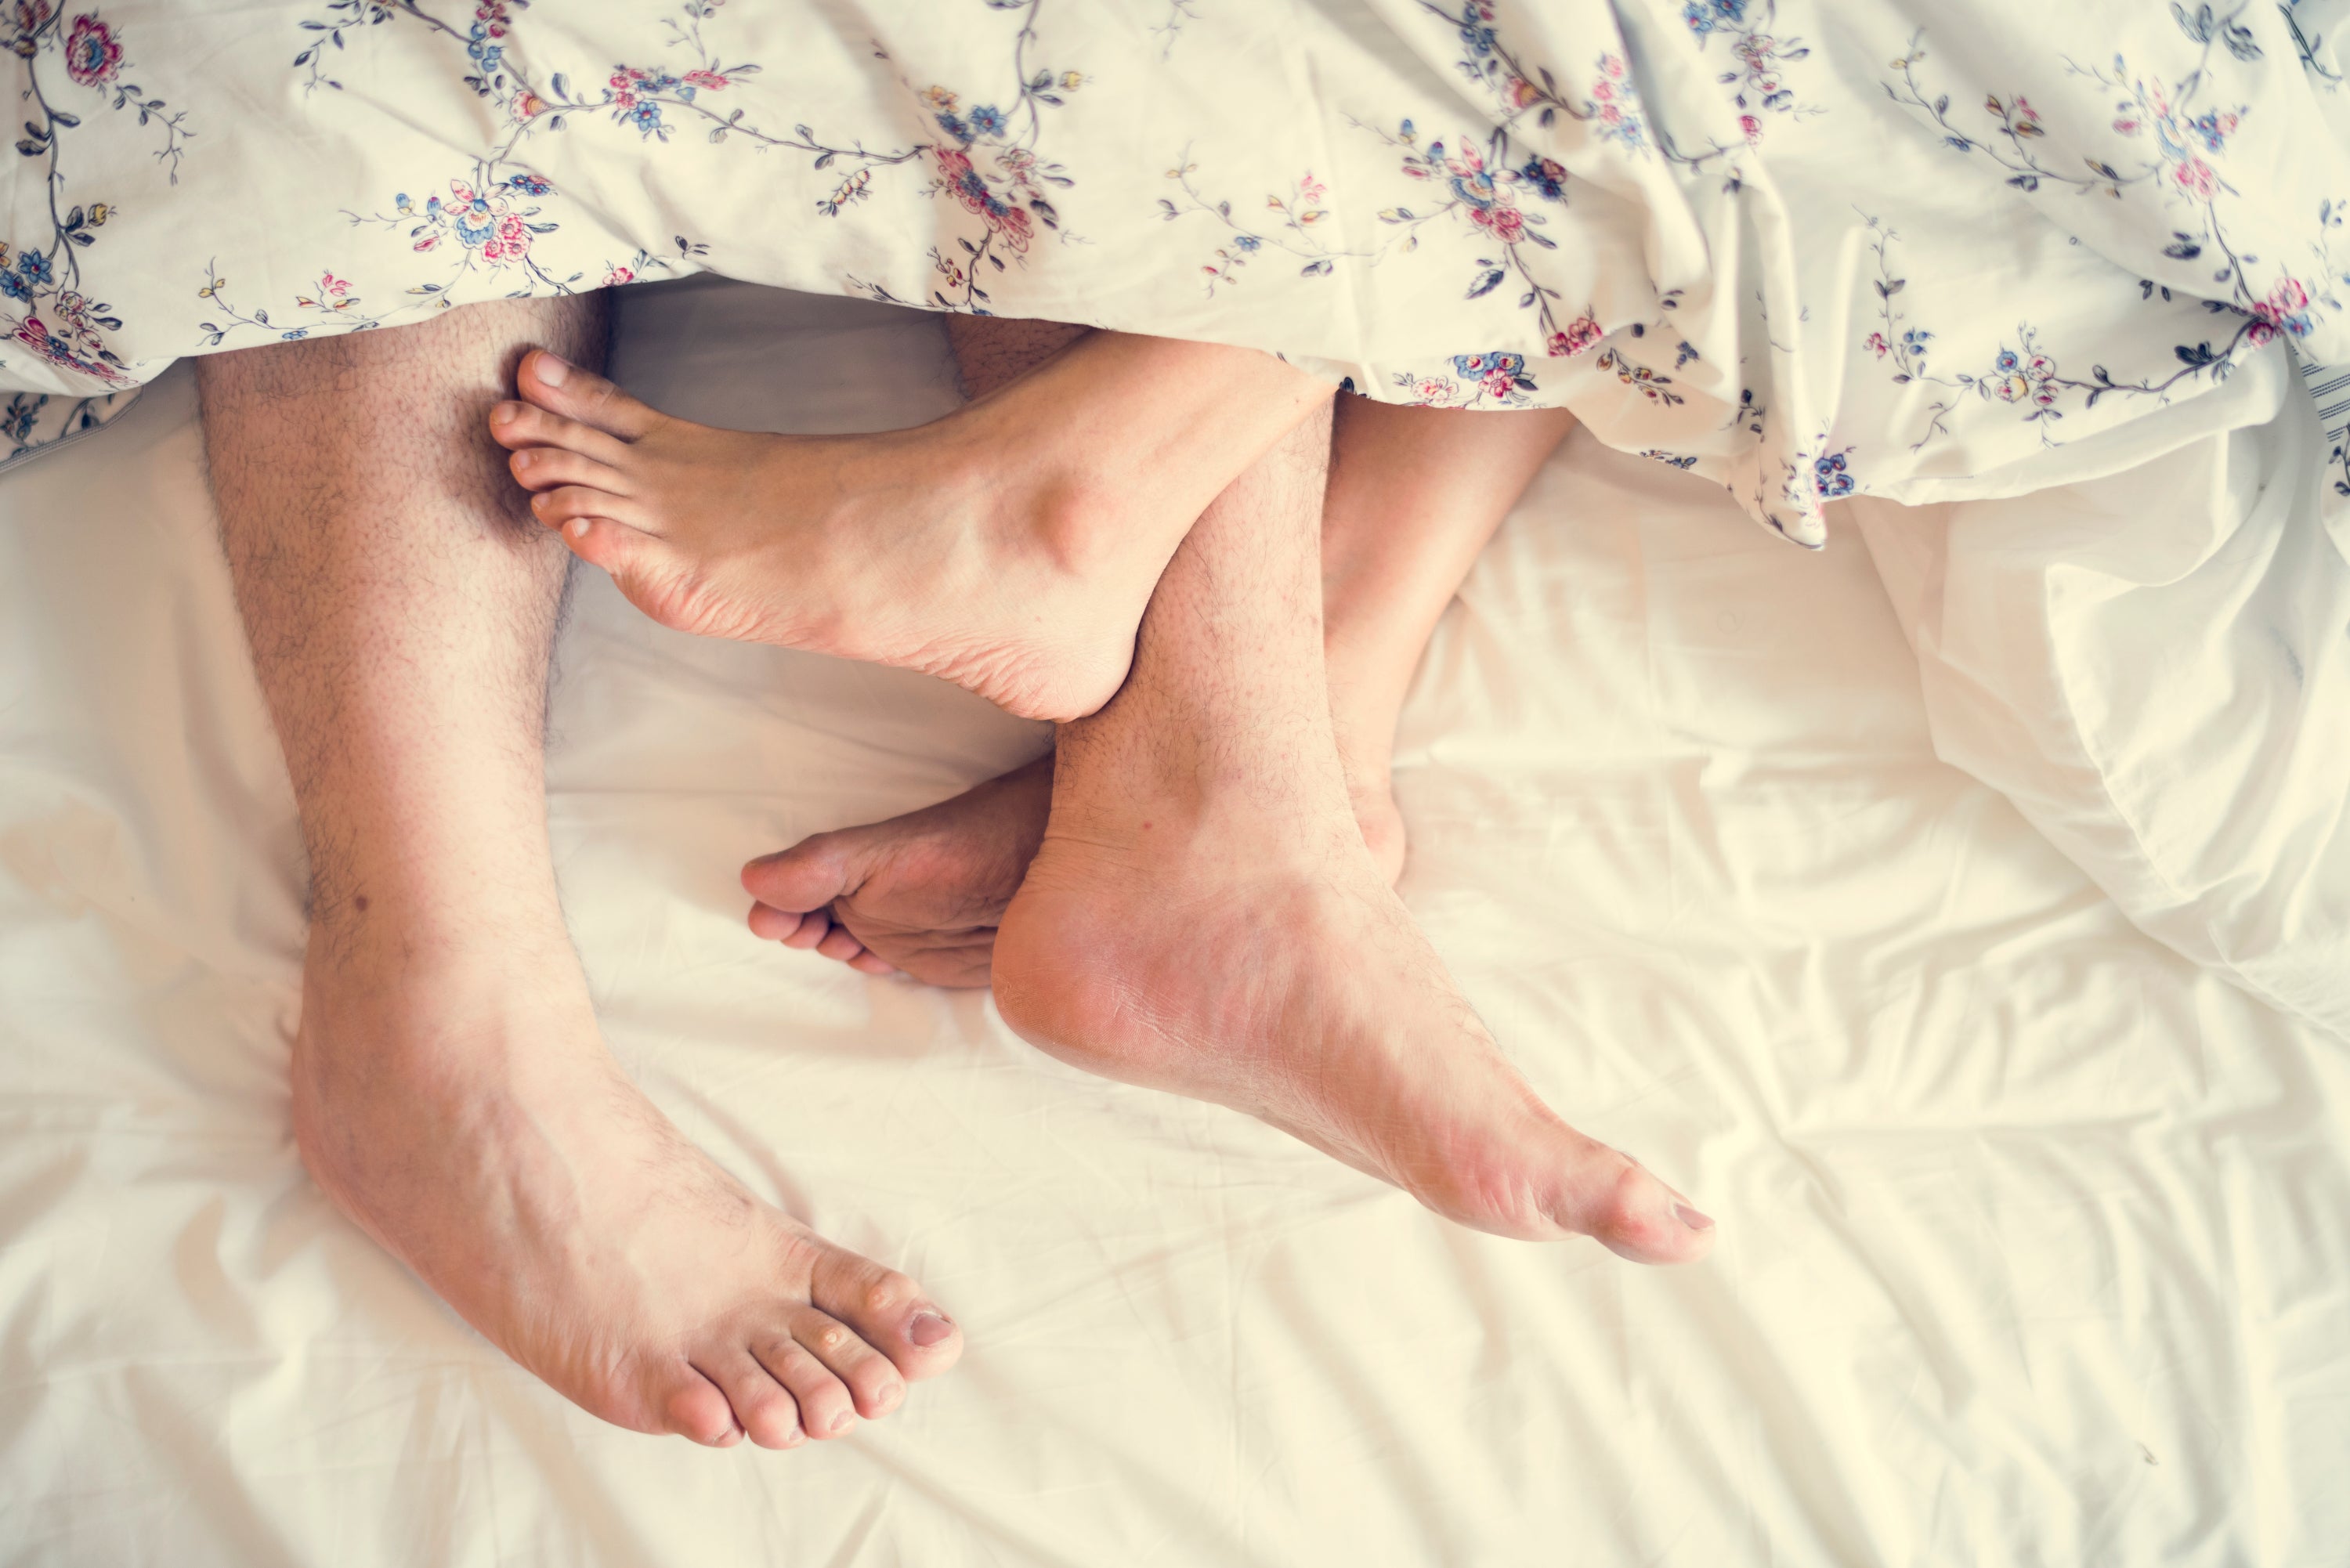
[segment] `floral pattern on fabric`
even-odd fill
[[[2195,440],[2288,361],[2348,363],[2350,134],[2343,0],[2054,8],[2021,0],[1951,0],[1927,17],[1874,0],[1346,0],[1285,15],[1277,48],[1256,14],[1195,4],[1136,11],[1091,0],[891,0],[850,13],[795,0],[749,6],[719,0],[6,0],[27,129],[16,152],[47,178],[0,240],[0,391],[53,400],[0,433],[146,379],[178,355],[400,324],[473,301],[587,290],[702,270],[934,309],[1048,317],[1264,348],[1380,399],[1457,408],[1570,407],[1605,441],[1725,484],[1758,521],[1808,546],[1825,541],[1824,506],[1852,494],[1958,499],[1988,481],[2066,483],[2124,441]]]

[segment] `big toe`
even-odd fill
[[[762,903],[782,912],[803,913],[821,909],[853,890],[852,855],[841,834],[829,833],[814,836],[786,849],[752,860],[743,867],[741,877],[743,887]]]
[[[817,1262],[812,1276],[812,1298],[816,1305],[853,1330],[863,1342],[880,1353],[910,1381],[936,1376],[949,1370],[961,1356],[963,1342],[961,1329],[909,1276],[842,1249],[833,1248]]]
[[[1627,1260],[1651,1264],[1694,1262],[1711,1251],[1715,1240],[1714,1222],[1638,1162],[1616,1150],[1569,1132],[1575,1144],[1566,1171],[1544,1208],[1564,1228],[1589,1235]]]
[[[663,421],[664,416],[620,389],[608,379],[540,348],[526,355],[517,372],[516,387],[525,400],[553,413],[581,422],[629,442],[642,438]]]

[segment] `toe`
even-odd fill
[[[755,1445],[770,1449],[788,1449],[805,1442],[796,1399],[746,1348],[735,1348],[702,1367],[704,1376],[718,1386],[731,1407],[735,1422]]]
[[[742,884],[760,900],[780,910],[810,911],[819,909],[855,892],[864,880],[863,857],[856,853],[852,831],[817,834],[785,850],[750,861],[742,871]]]
[[[794,1314],[794,1337],[830,1370],[847,1389],[857,1413],[869,1419],[884,1416],[902,1403],[906,1383],[889,1359],[847,1325],[813,1306]]]
[[[490,414],[490,431],[494,441],[511,450],[549,447],[572,451],[605,462],[617,464],[625,461],[629,444],[593,427],[526,402],[510,400],[497,404]]]
[[[812,1298],[816,1307],[849,1326],[867,1343],[882,1353],[909,1380],[920,1380],[946,1372],[959,1358],[963,1342],[959,1329],[947,1315],[926,1297],[916,1281],[846,1250],[831,1248],[819,1257],[812,1274]]]
[[[804,913],[779,909],[762,901],[753,906],[748,918],[749,928],[754,935],[767,940],[787,942],[809,916]]]
[[[842,962],[851,961],[866,950],[860,942],[843,927],[836,925],[825,938],[817,943],[816,950],[820,955]]]
[[[741,1435],[727,1397],[710,1379],[689,1367],[685,1376],[660,1404],[667,1430],[705,1446],[726,1447],[738,1440]]]
[[[847,1387],[816,1355],[786,1331],[779,1331],[752,1345],[754,1357],[795,1399],[805,1436],[823,1441],[848,1430],[855,1418],[854,1400]]]
[[[868,950],[847,961],[849,967],[869,975],[884,977],[900,972],[894,964]]]
[[[534,493],[530,504],[533,514],[544,526],[559,527],[577,518],[603,518],[627,524],[633,510],[625,497],[593,486],[564,484]]]
[[[787,947],[804,950],[816,949],[833,929],[828,911],[820,909],[803,914],[797,928],[781,939]]]
[[[1546,1208],[1553,1219],[1567,1229],[1590,1235],[1619,1255],[1635,1262],[1659,1264],[1690,1262],[1706,1255],[1715,1241],[1714,1223],[1628,1156],[1577,1135],[1581,1147]]]
[[[627,477],[608,462],[558,447],[528,447],[515,452],[509,457],[509,469],[516,482],[525,489],[538,493],[567,485],[587,487],[618,497],[628,494]]]
[[[666,417],[622,391],[605,378],[570,363],[545,350],[535,350],[524,359],[517,375],[517,388],[528,401],[550,412],[575,420],[620,440],[634,441],[663,423]]]

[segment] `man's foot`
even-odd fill
[[[993,994],[1007,1024],[1059,1059],[1115,1078],[1220,1103],[1259,1116],[1361,1170],[1400,1186],[1437,1212],[1475,1229],[1531,1241],[1588,1233],[1624,1257],[1645,1262],[1692,1262],[1711,1248],[1712,1222],[1632,1159],[1567,1127],[1504,1058],[1372,861],[1350,821],[1291,822],[1273,830],[1257,798],[1222,811],[1203,801],[1163,798],[1092,802],[1093,809],[1060,813],[1001,924],[993,963]]]
[[[833,1245],[751,1194],[676,1132],[606,1054],[568,947],[541,942],[542,985],[516,984],[515,974],[534,972],[517,940],[495,959],[419,960],[424,947],[363,939],[339,943],[314,931],[293,1064],[295,1129],[307,1165],[334,1201],[510,1356],[593,1414],[626,1428],[726,1447],[745,1436],[769,1449],[831,1438],[898,1407],[909,1382],[947,1371],[961,1353],[961,1334],[910,1279]]]
[[[954,988],[987,987],[997,926],[1044,838],[1051,798],[1053,757],[1049,754],[941,803],[880,822],[815,835],[785,850],[752,861],[743,868],[742,883],[756,900],[748,919],[754,934],[836,959],[869,974],[902,972],[924,983]]]
[[[1053,761],[1050,754],[941,804],[872,824],[819,834],[744,866],[741,881],[755,900],[748,923],[755,935],[832,958],[873,975],[900,972],[924,983],[951,988],[986,988],[997,927],[1043,841],[1050,806]],[[1384,779],[1385,750],[1379,751],[1380,778],[1364,783],[1349,760],[1348,784],[1367,846],[1390,885],[1400,875],[1404,856],[1404,824]]]

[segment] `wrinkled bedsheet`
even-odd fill
[[[1009,1036],[984,999],[868,979],[747,935],[736,865],[799,835],[936,799],[1035,753],[1044,732],[918,676],[668,633],[583,576],[554,705],[552,821],[566,902],[613,1049],[666,1112],[764,1197],[930,1283],[971,1334],[965,1363],[886,1422],[816,1450],[712,1452],[603,1428],[508,1364],[332,1210],[296,1163],[285,1085],[302,927],[292,801],[236,630],[182,369],[90,440],[0,480],[0,1563],[49,1565],[636,1563],[1191,1565],[2109,1563],[2337,1565],[2350,1533],[2350,1055],[2332,1041],[2149,940],[1999,795],[1934,756],[1918,666],[1866,549],[1786,550],[1704,482],[1574,437],[1518,508],[1440,628],[1404,719],[1397,784],[1414,839],[1405,896],[1514,1058],[1581,1127],[1638,1153],[1718,1216],[1722,1244],[1701,1268],[1646,1272],[1585,1245],[1535,1248],[1470,1234],[1247,1118],[1067,1070]],[[621,377],[675,412],[807,431],[882,427],[935,415],[953,396],[936,322],[884,306],[697,283],[629,294],[619,348]]]
[[[2123,471],[2233,423],[2240,371],[2350,361],[2348,3],[1989,0],[888,0],[868,5],[565,0],[21,0],[0,10],[24,130],[0,175],[1,457],[112,416],[113,400],[183,355],[408,321],[453,304],[703,270],[799,289],[1233,343],[1280,353],[1375,398],[1464,408],[1565,403],[1609,445],[1716,480],[1754,517],[1805,545],[1825,542],[1824,504],[1853,494],[1918,504],[2012,495]],[[2340,431],[2308,461],[2350,488]]]

